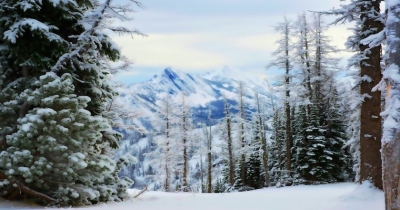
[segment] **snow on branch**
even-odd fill
[[[23,192],[28,195],[30,195],[36,198],[38,198],[45,201],[49,203],[56,203],[57,201],[57,200],[51,197],[44,194],[31,189],[23,184],[23,183],[17,180],[13,180],[11,181],[15,184],[12,186],[16,185],[18,188],[19,189],[14,189],[18,192]],[[7,178],[6,174],[4,172],[0,171],[0,177],[3,178],[3,177]]]
[[[128,34],[133,35],[135,34],[145,36],[137,30],[131,30],[124,27],[104,27],[102,23],[105,20],[115,18],[124,21],[131,19],[124,13],[133,11],[127,5],[123,10],[121,6],[111,6],[112,0],[106,0],[105,4],[99,5],[95,5],[95,7],[90,13],[89,11],[83,20],[82,20],[81,24],[86,30],[81,34],[76,36],[78,42],[74,43],[70,43],[69,52],[61,56],[55,65],[51,69],[52,72],[56,72],[60,70],[65,64],[72,61],[73,59],[81,56],[85,53],[90,50],[92,44],[100,42],[98,38],[94,36],[97,30],[103,28],[110,30],[119,34]],[[142,8],[142,4],[136,1],[130,0],[138,6]]]

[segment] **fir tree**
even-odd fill
[[[312,104],[311,108],[311,112],[309,118],[309,125],[307,126],[306,133],[307,143],[305,146],[305,153],[304,157],[303,157],[305,161],[300,167],[304,168],[301,174],[304,179],[312,183],[325,183],[329,181],[329,171],[327,170],[327,166],[332,159],[329,154],[325,154],[331,151],[325,151],[325,145],[326,139],[324,133],[326,131],[324,127],[320,125],[320,118],[318,114],[319,113],[318,105]]]
[[[344,118],[339,109],[339,97],[335,87],[333,88],[332,97],[327,104],[327,109],[325,118],[326,132],[325,134],[326,140],[325,152],[329,154],[331,158],[329,169],[329,173],[333,182],[341,182],[349,180],[350,173],[351,169],[348,163],[351,159],[347,148],[345,148],[346,134],[346,126],[344,123]]]
[[[282,116],[278,114],[281,110],[277,109],[273,117],[273,134],[271,137],[272,142],[270,146],[268,163],[271,174],[271,179],[272,185],[276,185],[278,186],[282,185],[284,181],[283,177],[285,176],[283,172],[285,168],[285,156],[286,152],[285,145],[285,129],[283,123]]]
[[[306,171],[308,167],[308,162],[307,155],[308,147],[307,149],[308,142],[306,132],[307,126],[308,128],[308,123],[306,113],[306,106],[302,105],[300,105],[296,110],[294,127],[296,131],[294,137],[295,152],[296,162],[296,173],[295,178],[296,176],[298,184],[299,183],[303,183],[301,174],[302,175],[303,175],[307,173]]]
[[[127,17],[117,12],[105,15],[106,11],[113,8],[110,0],[102,4],[92,1],[39,1],[13,0],[0,2],[0,85],[0,117],[6,121],[0,124],[0,154],[7,159],[21,155],[24,157],[13,164],[0,164],[1,179],[8,180],[13,189],[4,190],[0,187],[1,192],[7,191],[3,197],[10,199],[22,194],[20,191],[50,203],[57,202],[61,204],[86,204],[100,202],[121,200],[125,195],[126,189],[132,182],[118,178],[117,173],[129,159],[123,158],[118,161],[119,165],[111,159],[112,150],[117,148],[121,135],[111,129],[112,114],[106,110],[106,104],[117,94],[107,80],[111,72],[107,69],[106,60],[116,61],[120,53],[108,36],[98,30],[99,25],[104,26],[103,21],[109,17]],[[53,156],[63,159],[64,164],[71,164],[67,171],[58,169],[56,157],[55,163],[46,165],[41,172],[36,164],[47,159],[47,153],[54,154],[42,141],[55,141],[59,154]],[[65,105],[73,107],[55,107],[52,101],[63,104],[59,100],[68,102],[68,98],[79,101],[75,106],[70,102]],[[74,136],[76,131],[68,129],[68,125],[78,130],[84,139],[67,137],[66,135]],[[16,166],[26,171],[24,179],[20,177],[22,171],[16,172]],[[56,92],[40,93],[53,85]],[[48,118],[47,127],[42,127],[41,118]],[[65,115],[68,111],[75,117],[68,119]],[[48,171],[55,167],[51,176],[46,178]],[[120,27],[119,32],[133,32]],[[56,87],[63,85],[67,87],[65,91]],[[34,122],[32,116],[36,116],[39,121]],[[72,175],[64,181],[65,174]],[[81,141],[86,143],[78,147]],[[74,161],[82,164],[74,165]],[[80,121],[85,122],[83,127]],[[23,158],[26,162],[21,164]]]
[[[89,204],[94,202],[117,201],[122,199],[126,189],[134,182],[127,180],[120,182],[116,171],[119,166],[107,155],[98,149],[98,143],[102,137],[102,132],[112,130],[106,119],[93,116],[85,109],[91,98],[75,95],[72,76],[66,73],[60,78],[53,73],[49,73],[39,78],[41,79],[35,84],[39,87],[34,90],[26,90],[20,96],[36,108],[27,112],[25,117],[19,119],[17,123],[18,132],[7,136],[8,148],[0,154],[0,167],[4,169],[11,181],[22,179],[31,189],[42,192],[52,197],[57,198],[57,202],[61,204],[74,204],[78,203]],[[121,159],[120,164],[128,163]],[[30,142],[35,138],[35,144]]]
[[[249,148],[251,149],[249,158],[246,162],[246,185],[254,189],[259,189],[263,187],[263,178],[265,178],[261,176],[262,172],[261,153],[260,155],[261,147],[261,141],[263,133],[261,130],[261,126],[259,120],[260,119],[256,116],[254,120],[253,127],[253,133],[251,142],[249,144]]]

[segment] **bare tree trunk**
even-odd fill
[[[165,179],[164,188],[166,192],[169,192],[171,190],[170,187],[170,171],[169,164],[171,164],[170,149],[170,137],[171,121],[170,123],[171,117],[171,108],[170,99],[168,95],[165,99],[165,131],[166,149],[165,156],[166,154],[164,169],[165,167]]]
[[[167,134],[166,139],[167,140],[166,145],[166,152],[165,169],[165,174],[166,172],[164,187],[166,192],[169,192],[170,190],[170,176],[169,165],[171,161],[170,162],[169,152],[170,154],[169,141],[169,133],[167,130]],[[167,127],[169,130],[169,121],[167,121]]]
[[[231,130],[231,124],[230,113],[227,99],[224,96],[225,104],[226,123],[227,140],[228,148],[229,174],[229,182],[232,187],[234,184],[234,165],[233,148]]]
[[[203,179],[204,181],[203,174],[203,166],[202,153],[200,156],[200,173],[201,189],[201,193],[204,193],[204,183]]]
[[[321,107],[322,99],[321,80],[322,72],[322,66],[321,62],[322,60],[321,41],[321,13],[315,13],[315,22],[317,30],[316,31],[316,38],[315,42],[316,46],[315,63],[315,72],[318,78],[315,83],[315,100],[317,104],[318,109],[318,113],[321,114],[320,112],[322,111]]]
[[[189,114],[189,110],[187,108],[186,100],[185,96],[183,92],[181,92],[182,96],[181,113],[181,119],[180,124],[181,122],[181,136],[182,146],[183,164],[182,179],[182,183],[181,190],[187,193],[189,189],[188,186],[188,148],[187,144],[188,140],[188,132],[189,128],[188,124],[189,120],[188,118]]]
[[[168,165],[169,163],[169,158],[166,158],[165,169],[166,176],[165,179],[164,187],[166,192],[169,192],[170,190],[170,179],[169,175],[170,177],[169,172],[170,174]],[[169,148],[167,148],[167,155],[169,152]]]
[[[262,148],[262,154],[261,159],[262,157],[262,162],[264,170],[264,178],[265,180],[264,185],[265,187],[269,187],[270,182],[269,178],[268,161],[268,152],[266,138],[265,131],[265,127],[263,118],[261,114],[261,110],[259,98],[258,94],[256,94],[255,97],[256,97],[257,109],[259,120],[260,122],[261,138],[260,137]]]
[[[392,1],[390,2],[386,2],[387,15],[386,30],[386,34],[388,47],[387,51],[389,55],[388,61],[388,65],[385,71],[390,71],[390,73],[386,75],[387,87],[387,101],[385,111],[385,119],[382,142],[383,172],[383,184],[385,195],[385,202],[386,210],[400,210],[400,131],[399,122],[400,124],[399,108],[398,103],[400,99],[400,82],[398,78],[400,75],[400,68],[399,70],[400,62],[400,21],[398,18],[400,14],[400,1]]]
[[[241,121],[240,124],[240,140],[242,149],[241,153],[240,168],[240,177],[244,186],[246,183],[246,179],[245,160],[245,148],[246,144],[245,140],[244,123],[246,119],[245,120],[245,115],[244,98],[243,100],[244,94],[244,86],[243,82],[239,82],[239,109]]]
[[[303,63],[305,64],[306,68],[306,75],[307,73],[306,80],[306,86],[308,93],[307,91],[307,96],[310,102],[312,101],[312,95],[311,76],[311,68],[309,52],[309,42],[308,38],[309,34],[307,20],[306,14],[304,12],[301,17],[302,18],[302,22],[304,29],[303,33],[304,41],[303,39],[304,45],[304,53],[302,57]],[[311,108],[310,104],[307,104],[307,116],[309,116],[311,112]]]
[[[360,128],[360,181],[370,180],[378,189],[383,189],[382,182],[382,163],[380,150],[381,148],[382,120],[380,115],[381,109],[381,93],[378,91],[372,92],[372,88],[376,86],[381,81],[382,77],[380,64],[381,58],[381,46],[377,46],[372,48],[368,46],[360,44],[361,53],[367,50],[371,53],[366,54],[370,57],[360,62],[361,71],[360,74],[361,77],[368,76],[372,81],[365,80],[361,80],[360,93],[364,97],[364,101],[361,105]],[[383,24],[376,20],[372,19],[365,12],[370,13],[371,10],[380,11],[380,0],[375,1],[365,1],[364,7],[361,8],[361,19],[365,19],[364,23],[362,27],[362,31],[368,31],[373,29],[379,31],[383,30]]]
[[[187,178],[188,170],[187,165],[188,167],[188,161],[187,146],[186,127],[186,120],[187,120],[185,115],[184,114],[183,120],[183,128],[184,132],[183,143],[183,163],[183,191],[186,192],[188,191],[188,185]],[[187,113],[183,113],[185,114]]]
[[[290,82],[289,71],[290,71],[289,50],[289,24],[285,25],[286,29],[285,30],[285,41],[286,39],[285,46],[285,53],[286,57],[285,62],[285,86],[286,84],[285,91],[285,105],[286,136],[286,168],[290,173],[291,169],[291,162],[292,156],[291,149],[293,144],[292,140],[291,131],[291,119],[290,115],[291,115],[290,111],[291,109],[289,99],[290,101],[290,92],[289,88]]]
[[[208,168],[207,185],[207,192],[210,193],[212,192],[212,152],[211,154],[212,146],[212,138],[211,121],[211,113],[210,111],[209,122],[209,136],[207,144],[208,144],[208,151],[207,155],[208,159]]]

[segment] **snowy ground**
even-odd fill
[[[175,193],[147,192],[136,198],[120,203],[113,203],[79,208],[90,210],[105,210],[109,209],[120,210],[131,210],[135,209],[152,210],[253,210],[321,210],[384,210],[384,197],[383,192],[370,188],[368,184],[359,185],[348,183],[314,186],[300,186],[280,188],[271,188],[247,192],[224,194],[209,194]],[[0,210],[13,209],[50,209],[27,204],[0,200]],[[137,194],[138,190],[132,190],[131,195]]]

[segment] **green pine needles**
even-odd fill
[[[132,180],[118,178],[118,171],[137,160],[131,156],[125,156],[116,161],[112,158],[112,151],[117,148],[122,135],[112,129],[112,113],[105,108],[109,100],[118,95],[109,82],[110,71],[107,65],[107,61],[116,61],[120,56],[118,49],[112,41],[98,27],[104,28],[103,20],[113,15],[106,13],[107,8],[112,8],[111,1],[101,4],[91,0],[64,0],[60,1],[46,0],[11,0],[0,2],[0,155],[0,196],[10,200],[24,196],[39,199],[42,204],[63,205],[78,205],[112,201],[120,201],[127,197],[126,190],[133,184]],[[136,33],[125,29],[118,29],[128,33]]]

